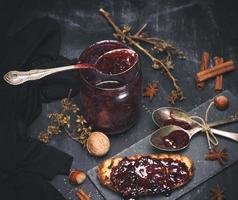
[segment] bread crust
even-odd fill
[[[174,160],[178,160],[184,163],[188,167],[189,173],[189,179],[185,182],[182,184],[178,185],[173,189],[175,189],[184,185],[192,178],[193,174],[193,161],[186,156],[181,154],[140,154],[138,155],[137,155],[126,157],[130,160],[136,160],[142,157],[148,157],[156,159],[164,159],[169,158]],[[98,174],[97,172],[98,178],[99,180],[102,185],[107,187],[111,189],[112,190],[114,190],[111,183],[110,177],[112,168],[117,166],[120,161],[123,160],[123,157],[112,157],[102,162],[98,167]]]

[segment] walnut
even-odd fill
[[[99,156],[104,156],[108,152],[110,147],[110,143],[109,139],[104,133],[100,132],[92,132],[88,138],[86,144],[87,149],[89,153],[90,154],[94,156],[101,157]]]

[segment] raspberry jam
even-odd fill
[[[173,112],[171,110],[169,115],[170,117],[170,118],[164,121],[163,124],[164,126],[171,125],[175,125],[180,127],[186,130],[190,130],[192,128],[190,124],[185,121],[179,120],[174,118],[173,116]]]
[[[169,158],[159,159],[151,158],[147,156],[144,156],[140,158],[135,160],[129,160],[128,158],[124,158],[117,166],[112,168],[111,175],[111,180],[113,189],[122,195],[126,199],[135,199],[140,196],[155,194],[160,193],[166,195],[170,195],[171,191],[175,189],[178,185],[182,185],[189,180],[189,170],[187,166],[183,162]]]
[[[189,143],[189,138],[188,134],[181,130],[177,130],[172,132],[168,135],[162,138],[163,144],[164,146],[175,149],[181,148],[185,146]]]
[[[137,54],[131,53],[133,52],[127,49],[119,49],[105,54],[101,57],[99,61],[96,65],[97,69],[103,73],[112,75],[121,73],[126,71],[132,67],[133,67],[134,63],[136,63],[138,59],[138,58]]]
[[[171,125],[175,125],[180,127],[186,130],[190,130],[191,128],[190,124],[184,121],[175,119],[168,119],[166,120],[165,120],[163,124],[164,126]]]

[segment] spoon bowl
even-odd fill
[[[187,129],[191,129],[198,125],[197,124],[193,122],[189,116],[189,114],[182,110],[182,109],[170,107],[162,107],[153,111],[152,116],[152,118],[155,124],[160,127],[168,125],[176,125],[171,123],[176,123],[175,121],[182,123],[184,123],[184,126],[189,127],[189,126],[191,127]]]
[[[173,152],[174,151],[179,151],[184,149],[188,147],[190,143],[190,138],[191,140],[192,135],[184,129],[178,126],[173,125],[169,125],[167,126],[161,127],[161,128],[152,133],[152,135],[150,138],[150,144],[154,147],[160,150]],[[183,136],[183,138],[174,138],[176,141],[177,142],[182,139],[185,139],[185,141],[183,141],[182,140],[181,145],[176,146],[171,144],[171,143],[166,142],[166,139],[168,139],[168,135],[171,133],[175,133],[175,131],[181,131],[185,133]]]

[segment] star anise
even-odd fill
[[[143,96],[145,97],[149,97],[151,101],[157,94],[158,90],[158,84],[159,82],[157,81],[152,82],[151,84],[147,84],[149,85],[144,89]]]
[[[220,164],[223,165],[226,163],[224,162],[228,160],[228,154],[226,150],[227,149],[221,149],[215,148],[209,152],[208,153],[205,157],[206,160],[216,161],[215,160],[219,161]]]
[[[223,195],[224,191],[222,191],[222,190],[218,185],[216,186],[210,190],[210,199],[213,200],[223,200]]]

